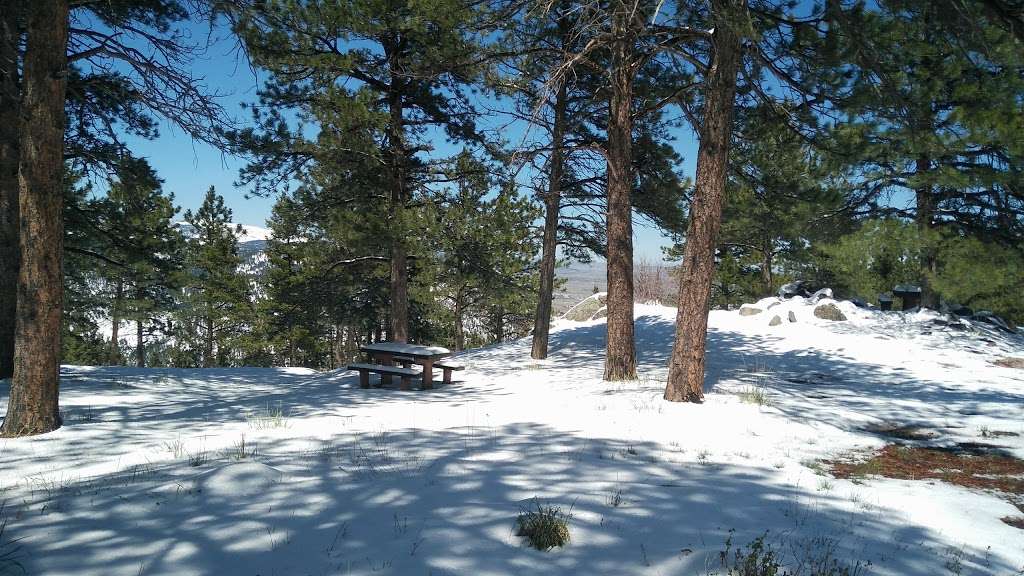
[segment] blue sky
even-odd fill
[[[135,154],[146,157],[164,181],[164,189],[175,194],[175,203],[185,210],[198,208],[209,185],[215,186],[233,212],[235,222],[263,226],[271,213],[274,198],[245,197],[247,190],[235,186],[239,171],[245,164],[243,159],[228,155],[202,142],[196,141],[166,120],[161,120],[160,137],[154,140],[129,138],[129,145]],[[221,102],[230,113],[241,121],[248,121],[249,113],[241,108],[242,103],[256,101],[257,88],[262,79],[259,74],[238,58],[232,42],[223,40],[211,46],[206,56],[197,60],[193,68],[195,76],[202,79],[208,90],[222,95]],[[635,257],[657,260],[662,258],[662,247],[671,243],[658,229],[637,221],[634,227],[635,240],[634,245]],[[675,146],[684,159],[684,172],[692,178],[694,174],[697,144],[691,133],[680,134]],[[194,34],[206,34],[205,30],[194,30]]]

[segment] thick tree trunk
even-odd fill
[[[18,178],[19,153],[18,149],[20,85],[18,67],[19,10],[14,8],[21,5],[18,1],[5,0],[0,3],[2,10],[0,17],[0,379],[12,377],[14,370],[14,360],[17,289],[20,255],[19,241]]]
[[[552,148],[548,178],[548,189],[544,198],[545,212],[539,290],[532,344],[531,356],[535,359],[547,358],[555,276],[558,228],[561,203],[561,182],[563,175],[564,159],[563,155],[567,93],[566,84],[563,79],[556,95],[554,106],[554,123],[552,135]]]
[[[142,320],[136,320],[136,334],[137,338],[136,355],[136,366],[141,368],[146,366],[144,332],[144,326]]]
[[[67,0],[38,0],[28,5],[27,33],[20,126],[21,133],[19,183],[21,261],[18,279],[15,343],[15,363],[8,408],[0,433],[6,437],[44,433],[55,429],[60,425],[58,405],[63,293],[62,270],[63,235],[63,160],[64,108],[67,74],[66,52],[69,8]]]
[[[121,309],[123,298],[124,284],[123,280],[118,280],[113,303],[111,310],[112,331],[111,338],[111,344],[108,364],[113,365],[120,365],[121,361],[121,357],[119,343],[119,329],[121,321]]]
[[[916,209],[916,224],[921,235],[922,242],[922,252],[920,258],[920,268],[921,306],[935,310],[939,309],[939,298],[931,284],[931,278],[937,271],[937,257],[935,244],[935,215],[937,208],[931,185],[923,185],[915,191]],[[926,176],[932,167],[929,157],[922,156],[917,159],[915,165],[917,175]]]
[[[731,137],[737,74],[742,52],[742,39],[734,26],[747,20],[741,16],[746,7],[746,0],[713,0],[714,21],[714,50],[710,69],[705,82],[705,103],[698,155],[695,194],[692,202],[680,277],[679,305],[676,323],[676,333],[665,394],[665,400],[676,401],[702,402],[708,310],[715,264],[714,260],[726,181],[729,148]]]
[[[612,91],[609,105],[607,157],[607,338],[604,380],[631,380],[636,378],[636,357],[634,335],[633,252],[632,239],[631,194],[633,185],[632,156],[632,103],[634,78],[633,63],[630,57],[632,42],[626,39],[630,15],[627,5],[617,3],[616,12],[613,16],[613,34],[618,40],[612,45]]]

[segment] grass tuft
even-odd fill
[[[275,407],[268,403],[264,408],[256,412],[247,414],[246,419],[250,428],[256,430],[261,430],[281,428],[288,428],[290,424],[288,416],[283,409],[280,403]]]
[[[538,550],[545,551],[568,544],[570,540],[569,523],[571,519],[571,512],[563,513],[560,508],[553,506],[544,506],[535,501],[535,510],[522,510],[516,520],[516,535],[526,538],[530,545]]]
[[[20,545],[18,545],[17,540],[13,540],[6,536],[7,528],[7,519],[4,513],[4,509],[0,505],[0,576],[5,576],[17,574],[26,574],[26,570],[20,561],[22,554]]]

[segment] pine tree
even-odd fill
[[[435,0],[426,3],[384,0],[351,0],[327,5],[299,5],[288,2],[234,2],[236,27],[255,63],[271,72],[271,79],[261,96],[264,106],[293,108],[319,123],[320,133],[315,143],[307,141],[298,133],[291,133],[279,112],[261,118],[262,133],[241,134],[242,145],[271,159],[249,169],[257,177],[278,168],[290,169],[297,158],[308,165],[312,159],[331,163],[335,179],[351,168],[367,186],[352,187],[320,181],[313,186],[363,195],[362,201],[350,197],[349,207],[366,208],[372,203],[383,207],[387,225],[380,227],[385,237],[390,280],[390,339],[406,342],[409,335],[409,253],[415,249],[421,220],[416,213],[416,197],[428,182],[433,168],[421,156],[432,148],[427,137],[443,131],[452,140],[476,140],[473,111],[461,90],[474,73],[471,58],[475,49],[466,32],[475,15],[472,7],[455,0]],[[385,254],[363,254],[377,259]]]
[[[117,180],[112,183],[106,197],[101,204],[104,216],[104,229],[116,229],[118,237],[107,252],[119,265],[107,267],[107,284],[110,289],[110,312],[112,324],[117,325],[126,320],[134,323],[135,340],[134,361],[138,367],[147,366],[146,341],[167,332],[168,313],[173,305],[181,265],[182,237],[173,223],[177,210],[173,203],[173,195],[165,195],[154,171],[144,160],[125,159],[119,168]],[[111,345],[111,361],[121,358],[116,332]]]
[[[186,211],[184,218],[189,226],[185,265],[187,279],[183,288],[183,302],[176,315],[178,319],[179,346],[186,347],[198,366],[207,367],[228,365],[238,354],[238,341],[251,321],[251,299],[247,279],[239,271],[240,261],[237,236],[241,231],[240,227],[231,225],[232,211],[225,206],[223,197],[211,186],[206,193],[203,202],[196,212]]]
[[[455,163],[456,185],[454,190],[442,198],[436,242],[439,258],[432,264],[433,274],[424,278],[422,284],[445,299],[444,314],[452,319],[450,340],[456,350],[502,340],[510,317],[528,319],[534,309],[535,287],[535,254],[538,246],[528,225],[538,214],[528,201],[517,196],[508,183],[492,182],[484,165],[464,152]],[[496,315],[502,315],[500,333],[494,329]]]
[[[1018,73],[1024,56],[1014,35],[987,22],[981,5],[966,3],[953,10],[947,3],[918,0],[891,0],[879,3],[879,10],[863,21],[872,44],[851,47],[856,80],[849,97],[842,100],[842,110],[857,119],[839,132],[864,178],[861,186],[878,196],[883,194],[910,195],[913,200],[905,211],[893,206],[886,211],[914,219],[922,241],[917,282],[923,287],[922,305],[937,309],[940,295],[929,282],[941,270],[940,244],[945,233],[962,234],[1013,245],[1023,238],[1024,197],[1020,193],[1022,152],[1019,135],[1024,125],[1020,96],[1024,91],[1024,83]]]

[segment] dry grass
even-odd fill
[[[911,480],[934,479],[969,488],[992,490],[1016,497],[1024,496],[1024,460],[1018,459],[994,446],[977,443],[962,443],[952,448],[933,448],[887,445],[869,458],[861,461],[827,461],[833,475],[839,478],[854,478],[872,475]]]

